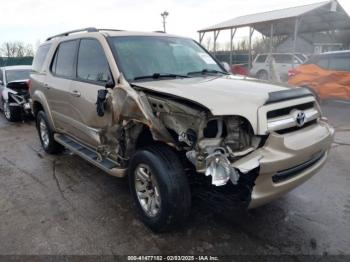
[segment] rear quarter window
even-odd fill
[[[44,44],[46,45],[41,45],[38,49],[34,58],[32,66],[33,71],[40,72],[42,71],[43,65],[46,59],[46,58],[51,46],[51,44]]]
[[[283,54],[277,54],[272,56],[274,57],[276,63],[287,64],[288,62],[288,64],[292,63],[292,57],[291,55]]]
[[[267,57],[267,55],[259,55],[256,60],[255,62],[258,63],[264,63],[266,61]]]

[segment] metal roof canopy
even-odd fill
[[[293,52],[295,52],[296,40],[298,34],[301,33],[322,32],[329,31],[350,29],[350,17],[336,0],[322,2],[266,12],[242,16],[202,29],[198,31],[200,44],[201,43],[206,32],[214,32],[214,55],[216,51],[216,41],[221,30],[231,30],[231,54],[233,38],[237,29],[243,27],[250,27],[249,34],[249,49],[251,50],[251,38],[254,31],[255,30],[261,33],[262,35],[270,37],[270,53],[273,50],[272,41],[273,36],[294,35],[294,48]],[[249,66],[251,65],[251,52],[250,53]]]

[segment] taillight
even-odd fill
[[[288,72],[288,76],[291,77],[292,77],[298,74],[298,71],[295,69],[290,69]]]

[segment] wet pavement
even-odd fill
[[[229,212],[215,213],[209,208],[194,206],[189,221],[185,227],[173,233],[154,234],[136,219],[126,179],[120,179],[109,176],[78,157],[68,153],[57,156],[47,155],[41,148],[33,122],[9,123],[0,114],[0,254],[78,254],[116,255],[131,254],[188,254],[209,254],[213,255],[246,254],[316,254],[350,254],[350,104],[332,102],[323,104],[323,110],[337,130],[336,139],[326,166],[316,175],[304,184],[271,204],[242,214]]]

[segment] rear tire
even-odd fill
[[[4,115],[7,120],[11,122],[16,122],[21,120],[21,108],[16,106],[10,106],[8,100],[3,100],[3,109]]]
[[[36,125],[40,141],[42,146],[45,151],[46,152],[50,154],[56,154],[61,153],[64,149],[65,148],[54,140],[54,133],[51,128],[47,119],[46,113],[43,111],[39,111],[36,118]]]
[[[258,72],[257,75],[258,79],[265,80],[269,80],[269,75],[267,71],[263,70],[262,70]]]
[[[130,163],[129,174],[128,174],[130,189],[135,202],[136,210],[142,222],[155,232],[162,232],[167,231],[176,226],[183,223],[187,218],[190,212],[191,200],[191,195],[188,181],[182,165],[175,151],[169,147],[165,145],[158,144],[147,147],[136,152]]]

